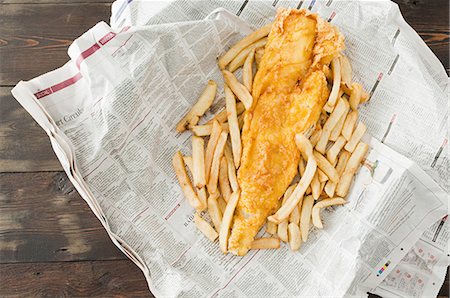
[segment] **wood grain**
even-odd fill
[[[0,172],[24,172],[47,171],[62,171],[61,165],[57,159],[50,144],[50,141],[45,132],[15,99],[10,92],[12,87],[0,87]]]
[[[84,201],[77,192],[64,173],[18,173],[0,174],[0,263],[61,261],[126,259],[125,255],[113,244],[103,227]]]
[[[435,0],[431,1],[427,0],[394,0],[399,6],[403,16],[408,23],[418,32],[421,37],[436,55],[440,60],[446,69],[448,74],[450,74],[449,57],[450,30],[449,21],[449,0]]]
[[[0,85],[12,86],[21,80],[28,80],[61,66],[69,60],[67,49],[72,41],[100,21],[109,22],[110,8],[110,3],[101,3],[85,4],[75,3],[73,4],[2,4],[0,11]]]
[[[154,297],[149,291],[142,272],[134,264],[127,260],[120,261],[96,261],[74,262],[36,263],[12,264],[0,265],[1,286],[0,287],[0,297]]]

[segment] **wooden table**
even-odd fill
[[[143,273],[115,247],[100,224],[69,181],[55,156],[45,133],[9,93],[18,80],[27,80],[63,65],[68,59],[66,51],[72,40],[101,20],[108,22],[111,4],[106,0],[81,0],[74,3],[68,0],[0,0],[0,296],[28,297],[33,296],[114,296],[151,297]],[[438,57],[449,73],[449,0],[398,0],[404,17],[417,31]],[[439,294],[445,297],[449,295],[448,280]]]

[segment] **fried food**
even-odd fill
[[[270,32],[263,56],[253,83],[253,104],[245,113],[242,137],[243,152],[238,177],[241,192],[228,245],[228,251],[238,255],[245,255],[250,248],[256,234],[269,215],[273,213],[278,205],[278,201],[296,174],[300,155],[295,142],[295,134],[305,132],[318,122],[322,109],[329,96],[326,79],[323,68],[335,58],[344,47],[343,37],[338,30],[322,19],[306,10],[280,9]]]

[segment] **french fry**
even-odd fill
[[[241,51],[251,44],[268,35],[272,27],[272,23],[270,23],[248,35],[233,46],[220,58],[218,63],[220,69],[224,69]]]
[[[183,159],[185,164],[191,173],[192,175],[193,171],[193,160],[191,156],[183,156]]]
[[[301,210],[300,223],[300,227],[302,239],[305,243],[306,242],[308,238],[311,219],[311,215],[313,204],[314,206],[314,198],[310,195],[303,200],[303,204]]]
[[[339,89],[338,98],[342,98],[340,97],[345,98],[344,95],[345,92],[344,92],[343,88],[341,88]]]
[[[348,95],[349,96],[351,95],[352,89],[351,85],[347,84],[343,82],[341,82],[341,90],[345,92],[344,93]]]
[[[230,184],[229,185],[228,168],[227,162],[225,156],[222,156],[220,163],[219,170],[219,185],[220,191],[225,201],[228,202],[232,192]]]
[[[319,140],[315,147],[317,151],[323,154],[325,154],[328,142],[331,132],[338,122],[341,117],[345,112],[348,108],[348,104],[344,99],[340,98],[336,106],[333,111],[330,115],[328,119],[325,123],[322,129],[322,132]]]
[[[265,51],[265,48],[264,47],[260,47],[255,50],[255,61],[258,68],[259,68],[260,63]]]
[[[249,54],[255,50],[257,48],[265,46],[267,42],[267,38],[263,38],[250,45],[238,54],[229,65],[228,68],[229,71],[232,72],[236,71],[238,68],[245,64],[245,61]]]
[[[240,130],[242,131],[242,130],[244,123],[244,114],[242,114],[238,116],[238,125]]]
[[[251,95],[246,87],[239,82],[235,76],[231,72],[227,70],[223,70],[222,72],[224,77],[224,80],[226,83],[237,97],[244,105],[246,110],[250,109],[252,105],[253,101],[252,95]]]
[[[272,235],[278,234],[277,233],[277,224],[274,223],[270,221],[267,221],[266,228],[266,232]]]
[[[300,181],[291,195],[286,201],[284,205],[273,215],[268,218],[269,220],[278,224],[287,218],[294,208],[296,208],[302,199],[315,174],[317,167],[316,161],[312,155],[308,160],[304,175],[301,177]]]
[[[207,207],[202,204],[193,188],[190,180],[186,171],[184,161],[181,152],[177,151],[173,157],[172,163],[178,180],[183,193],[188,202],[192,207],[198,211],[202,211]]]
[[[352,86],[352,90],[349,101],[350,105],[350,106],[353,110],[357,110],[359,103],[360,105],[362,94],[362,85],[358,83],[353,83]]]
[[[351,153],[353,152],[366,131],[366,127],[364,123],[360,122],[359,122],[350,139],[344,147],[344,149]]]
[[[204,145],[204,141],[202,137],[192,136],[192,148],[193,170],[193,175],[194,185],[199,189],[205,186],[206,182],[205,171],[205,160]]]
[[[301,243],[301,237],[300,230],[298,225],[293,223],[290,223],[288,226],[288,230],[289,244],[292,251],[296,251],[300,249]]]
[[[336,170],[333,166],[324,156],[317,151],[314,151],[314,157],[317,163],[317,167],[320,169],[328,176],[329,180],[333,181],[334,182],[338,182],[339,180],[339,176]]]
[[[246,59],[245,60],[242,71],[242,78],[243,84],[248,90],[251,94],[252,89],[253,75],[253,66],[255,50],[253,49],[248,55]]]
[[[295,139],[296,144],[298,148],[302,154],[303,158],[304,158],[307,160],[313,157],[313,147],[311,143],[307,137],[303,134],[299,133],[300,134],[296,134]]]
[[[286,204],[285,203],[292,194],[298,184],[297,183],[293,183],[295,184],[290,185],[286,190],[283,197],[282,205]]]
[[[278,236],[282,241],[287,242],[288,242],[288,225],[289,223],[287,219],[285,219],[285,220],[279,223],[278,226],[277,232]],[[280,205],[284,205],[289,197],[290,197],[292,193],[296,186],[296,184],[294,184],[287,188],[283,197],[282,204]]]
[[[324,192],[324,188],[326,184],[326,181],[322,182],[320,182],[320,186],[319,187],[321,188],[319,188],[321,196],[323,197],[321,198],[328,197],[328,195]]]
[[[336,188],[336,194],[339,196],[345,197],[348,193],[354,175],[359,168],[369,148],[367,144],[360,142],[357,146],[355,150],[354,150],[345,167],[345,169],[338,184]]]
[[[348,59],[345,55],[341,54],[340,58],[339,56],[340,61],[341,71],[341,81],[346,84],[350,86],[352,83],[352,68],[350,63]]]
[[[286,242],[288,242],[288,223],[289,225],[287,218],[279,223],[278,224],[277,234],[281,241]]]
[[[280,246],[280,239],[276,238],[259,238],[261,239],[256,239],[252,241],[251,245],[251,249],[278,249]]]
[[[227,112],[225,107],[223,110],[222,110],[206,123],[207,124],[212,124],[215,120],[219,122],[219,123],[223,123],[227,121]],[[238,102],[236,105],[237,114],[238,116],[242,114],[245,110],[245,107],[242,102]]]
[[[188,124],[192,126],[196,125],[198,123],[199,119],[206,111],[211,105],[215,98],[216,93],[217,89],[217,84],[214,80],[209,80],[207,85],[202,93],[199,98],[197,102],[191,109],[180,121],[175,128],[179,132],[183,132]]]
[[[209,193],[213,193],[217,191],[217,188],[219,173],[220,164],[227,138],[227,133],[225,132],[221,132],[216,147],[214,151],[213,158],[211,166],[210,174],[207,186]]]
[[[193,132],[195,136],[201,137],[208,136],[211,134],[213,124],[206,124],[204,125],[197,125],[189,127],[189,129]],[[229,124],[227,123],[221,123],[222,130],[226,132],[230,131],[229,130]]]
[[[207,200],[208,209],[207,210],[217,232],[221,231],[220,230],[222,219],[222,212],[221,210],[218,201],[219,195],[216,191],[216,193],[210,195]]]
[[[337,158],[338,155],[344,146],[346,142],[345,138],[343,136],[339,136],[339,137],[333,145],[328,150],[326,154],[328,161],[332,164],[334,164],[336,162]]]
[[[309,139],[313,147],[315,147],[317,144],[321,136],[322,132],[322,128],[320,127],[318,128],[316,128]]]
[[[319,229],[323,229],[323,225],[320,216],[320,210],[323,208],[336,205],[342,205],[346,203],[346,202],[343,198],[337,197],[336,198],[326,199],[322,200],[314,205],[312,209],[312,219],[313,225]]]
[[[305,169],[305,165],[304,160],[301,156],[300,158],[298,167],[299,169],[300,177],[304,175]]]
[[[197,192],[197,195],[199,199],[202,206],[207,206],[207,196],[205,187],[203,187],[199,189],[197,188],[195,188]],[[183,156],[183,159],[185,164],[191,173],[193,173],[194,172],[193,167],[193,160],[191,156]]]
[[[307,138],[304,134],[297,134],[296,137],[296,144],[299,149],[301,152],[304,159],[308,160],[309,158],[313,158],[313,144]],[[299,162],[299,171],[301,175],[302,178],[305,172],[304,162],[301,159]],[[309,194],[312,190],[312,186],[308,186],[305,193]],[[315,184],[315,180],[314,177],[310,184]]]
[[[317,169],[317,173],[320,184],[321,183],[329,180],[328,176],[321,170],[319,169]]]
[[[328,181],[325,186],[324,189],[324,190],[328,197],[333,197],[333,195],[334,195],[337,184],[332,182],[333,181]]]
[[[222,130],[221,126],[218,121],[214,121],[212,127],[210,138],[207,145],[205,155],[205,175],[206,181],[209,181],[209,179],[214,152],[218,142],[220,136],[222,132]]]
[[[341,80],[341,68],[339,58],[334,58],[331,63],[333,74],[333,84],[331,92],[326,104],[325,103],[324,110],[331,113],[333,110],[335,106],[338,99],[339,92]]]
[[[302,177],[303,176],[306,169],[305,165],[304,160],[303,158],[300,158],[299,163],[299,169],[300,177]],[[309,185],[306,191],[306,195],[307,194],[311,193],[311,188]]]
[[[203,233],[210,241],[214,242],[217,238],[219,236],[218,234],[211,225],[202,218],[201,217],[198,213],[195,213],[194,216],[194,220],[195,224],[199,231]]]
[[[235,167],[238,168],[240,163],[242,149],[240,133],[236,110],[236,103],[234,95],[230,88],[225,84],[225,90],[226,108],[228,117],[228,121],[230,130],[230,137]]]
[[[346,118],[348,114],[349,110],[349,104],[348,104],[346,99],[344,97],[343,99],[347,104],[346,103],[346,108],[343,114],[338,121],[332,130],[330,134],[329,140],[332,141],[336,141],[340,135]]]
[[[360,104],[364,103],[368,101],[370,97],[370,94],[366,91],[363,89],[362,92]]]
[[[310,187],[311,187],[311,191],[312,195],[315,200],[318,200],[320,196],[320,182],[318,178],[317,172],[316,172],[313,177]]]
[[[221,226],[219,234],[219,242],[220,248],[223,253],[226,253],[228,248],[228,239],[232,221],[233,219],[234,212],[239,199],[239,192],[234,192],[230,197],[223,214]]]
[[[298,225],[300,220],[300,212],[298,207],[296,208],[294,208],[289,217],[289,222]]]
[[[234,163],[232,154],[231,149],[228,143],[227,143],[224,149],[224,154],[227,161],[228,172],[228,176],[231,187],[234,193],[235,192],[239,189],[239,187],[236,175],[236,169]]]
[[[316,127],[319,124],[317,123],[313,125],[312,125],[305,131],[303,133],[304,136],[309,139],[313,133],[314,131],[315,133]]]
[[[223,214],[225,211],[227,203],[225,201],[222,196],[219,195],[219,196],[217,200],[221,213]]]
[[[343,151],[340,156],[336,167],[336,171],[337,171],[340,177],[341,177],[344,171],[349,158],[350,158],[350,153],[346,151]],[[335,190],[337,185],[338,184],[331,181],[328,181],[324,189],[326,194],[331,198],[334,196]]]
[[[349,141],[354,130],[356,123],[358,119],[358,111],[356,110],[352,110],[347,116],[345,120],[343,128],[341,133],[344,138],[348,141]]]
[[[201,189],[197,189],[197,194],[202,206],[207,206],[207,198],[206,187],[202,187]]]

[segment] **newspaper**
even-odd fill
[[[443,283],[449,262],[448,261],[448,248],[449,226],[447,217],[445,217],[426,230],[419,240],[402,260],[373,292],[384,297],[427,297],[436,296]]]
[[[369,132],[383,142],[417,162],[448,192],[449,188],[448,129],[448,108],[439,111],[439,107],[448,107],[448,78],[437,60],[416,34],[403,20],[395,4],[387,2],[364,2],[365,14],[357,17],[357,22],[350,23],[347,18],[355,4],[350,1],[330,1],[314,3],[317,1],[276,1],[270,1],[170,1],[158,2],[156,6],[154,1],[117,1],[113,4],[111,22],[112,27],[119,27],[125,24],[135,25],[152,24],[202,18],[218,6],[225,7],[251,24],[257,27],[270,21],[273,17],[276,7],[284,7],[307,8],[317,12],[338,26],[345,34],[347,41],[352,38],[352,44],[347,43],[347,53],[352,59],[353,68],[358,69],[358,75],[364,74],[368,64],[366,59],[360,60],[361,53],[374,55],[372,65],[379,63],[378,72],[373,73],[368,77],[354,77],[371,90],[372,99],[369,107],[361,111],[363,116],[370,123]],[[443,282],[446,268],[449,264],[447,252],[448,233],[439,230],[435,231],[437,237],[444,233],[444,245],[438,246],[438,252],[434,252],[435,261],[439,259],[441,266],[432,278],[421,278],[422,283],[417,283],[415,278],[405,278],[398,286],[400,291],[374,291],[379,294],[409,296],[413,294],[417,296],[435,296]],[[425,85],[421,83],[415,88],[410,89],[408,83],[403,86],[398,85],[405,77],[405,69],[410,77],[422,78],[424,70],[428,74]],[[373,40],[372,36],[376,30],[385,30],[382,45],[387,45],[388,52],[379,52],[379,40]],[[415,114],[413,109],[404,109],[405,103],[414,100]],[[370,19],[373,23],[358,27],[359,21]],[[425,95],[426,101],[414,94],[419,90]],[[411,71],[411,65],[421,61],[422,65]],[[386,74],[393,79],[387,82],[381,80]],[[429,132],[433,132],[433,145],[427,143],[430,139]],[[373,24],[382,24],[386,27],[372,28]],[[412,254],[418,242],[405,258]],[[406,269],[401,274],[411,275]],[[371,10],[381,15],[372,15]],[[427,115],[422,114],[424,109],[428,111]],[[412,50],[419,52],[412,56]],[[411,40],[417,45],[411,46]],[[352,10],[357,15],[358,10]],[[389,287],[384,282],[383,287]],[[435,234],[427,231],[429,235]]]
[[[442,267],[448,262],[444,245],[431,246],[427,232],[429,227],[447,215],[446,184],[444,177],[448,177],[448,154],[443,148],[433,167],[424,167],[428,147],[397,147],[394,139],[404,140],[398,136],[427,138],[426,145],[435,144],[438,137],[446,135],[445,125],[432,135],[421,126],[430,116],[419,109],[425,104],[435,107],[432,119],[442,119],[448,111],[441,108],[448,90],[448,79],[442,80],[442,67],[411,29],[401,20],[397,7],[388,2],[375,3],[368,9],[361,3],[346,4],[329,1],[325,3],[304,3],[301,7],[310,7],[325,16],[327,9],[349,14],[342,29],[347,38],[347,52],[354,66],[355,80],[359,78],[367,89],[373,69],[382,69],[392,51],[403,54],[396,65],[415,58],[419,59],[407,69],[413,75],[405,82],[404,90],[431,90],[431,94],[416,94],[398,110],[398,118],[412,119],[407,125],[399,121],[392,124],[388,136],[383,138],[375,128],[382,123],[384,112],[391,104],[385,105],[383,94],[397,94],[399,86],[394,88],[383,80],[376,84],[371,100],[361,112],[374,138],[368,138],[371,148],[364,167],[359,171],[345,206],[323,210],[324,230],[312,229],[310,238],[297,253],[292,252],[285,246],[275,251],[252,251],[245,258],[221,254],[217,243],[211,243],[195,229],[192,221],[193,210],[184,200],[171,167],[171,158],[176,149],[190,155],[190,133],[175,133],[175,124],[194,102],[208,78],[223,84],[215,60],[231,45],[251,31],[251,25],[258,26],[272,19],[274,12],[272,5],[289,5],[289,3],[237,2],[166,2],[146,8],[146,2],[124,1],[113,3],[112,28],[102,21],[76,40],[69,48],[70,61],[58,69],[27,82],[20,82],[11,92],[48,134],[56,154],[69,178],[108,232],[113,242],[143,271],[152,292],[159,297],[200,297],[323,296],[365,296],[367,291],[396,291],[400,296],[406,291],[394,283],[381,282],[395,273],[394,268],[409,270],[408,264],[424,270],[417,273],[427,285],[442,283]],[[418,262],[408,262],[408,253],[426,245],[430,245],[440,261],[426,268]],[[390,46],[372,60],[355,50],[366,52],[371,44],[385,45],[384,40],[396,35],[398,40],[404,39],[404,48]],[[397,26],[402,29],[402,34],[373,34],[380,19],[390,33]],[[223,99],[219,95],[206,120],[224,106]],[[442,227],[433,231],[443,244],[449,239]],[[370,34],[364,26],[367,20],[372,31],[370,39],[379,38],[369,45],[361,38]],[[436,289],[428,287],[415,290],[436,295]],[[330,21],[337,23],[339,16],[337,12]],[[232,11],[215,10],[220,5]],[[388,147],[410,157],[414,162]]]

